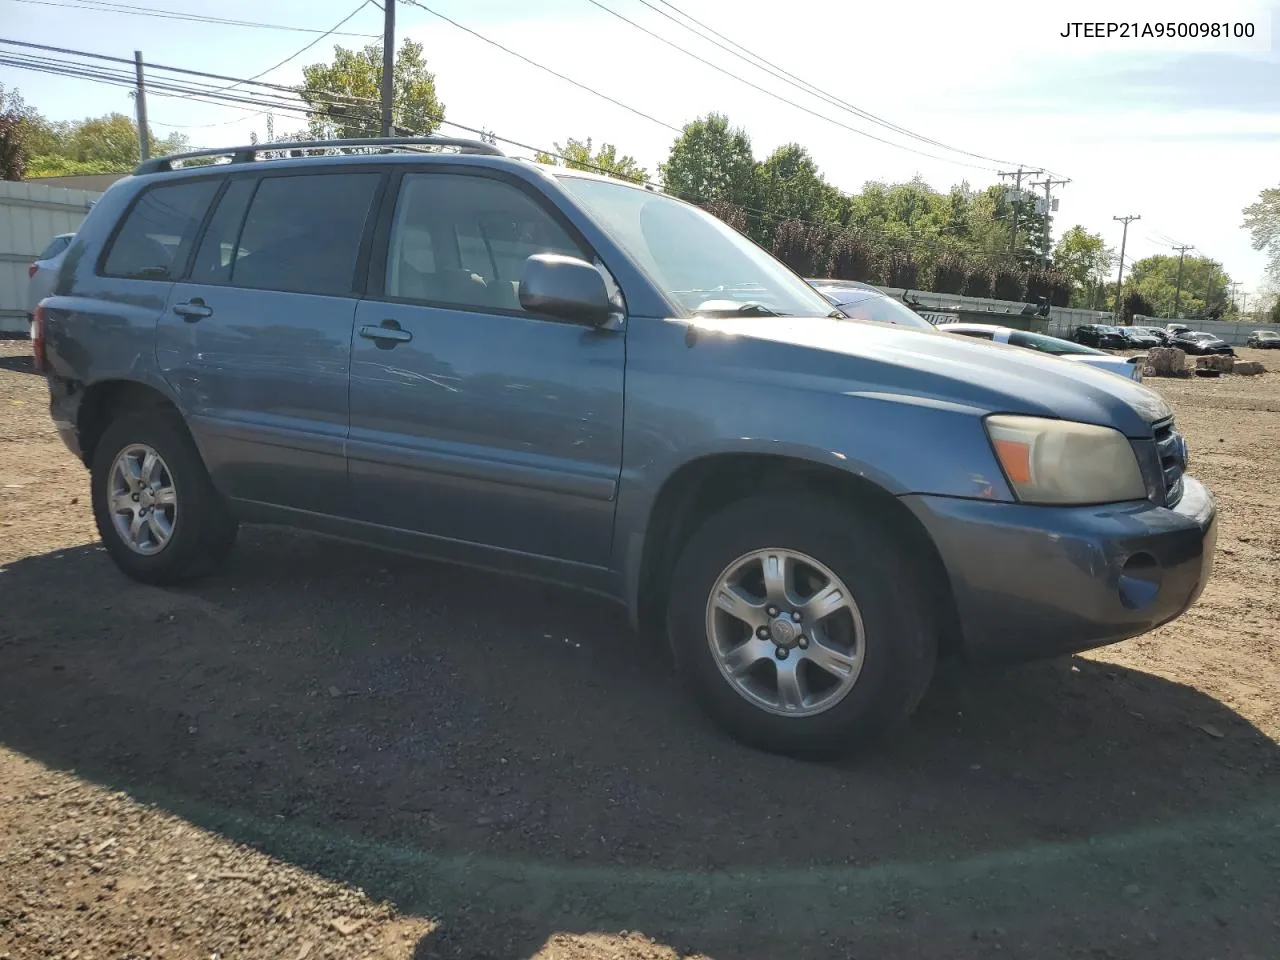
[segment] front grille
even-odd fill
[[[1154,424],[1154,439],[1164,481],[1164,502],[1166,506],[1173,506],[1180,500],[1183,492],[1183,477],[1186,467],[1186,447],[1182,435],[1176,431],[1173,418]]]

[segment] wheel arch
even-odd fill
[[[161,410],[178,415],[179,411],[172,398],[156,386],[138,380],[115,378],[95,382],[86,387],[77,408],[76,423],[82,461],[87,465],[92,463],[96,445],[109,425],[126,411]]]
[[[646,523],[640,559],[633,573],[634,582],[630,591],[633,619],[642,630],[662,629],[670,572],[686,541],[706,518],[734,502],[761,493],[785,496],[800,493],[817,494],[863,507],[902,538],[925,578],[928,595],[933,598],[941,652],[958,652],[962,643],[958,615],[951,584],[941,557],[920,520],[894,494],[875,481],[838,467],[794,456],[756,453],[715,453],[685,463],[666,479],[654,500]]]

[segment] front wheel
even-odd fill
[[[836,755],[896,725],[912,712],[927,688],[936,658],[936,632],[922,578],[893,528],[843,504],[804,494],[786,498],[753,498],[735,503],[709,518],[687,543],[675,567],[668,607],[668,630],[677,666],[703,707],[736,738],[769,751],[809,757]]]

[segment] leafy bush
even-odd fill
[[[888,257],[886,265],[886,277],[889,286],[906,289],[912,289],[917,287],[919,278],[919,265],[908,252],[894,252]]]
[[[28,153],[26,141],[26,120],[15,108],[0,114],[0,179],[14,181],[22,180],[27,171]]]
[[[705,210],[721,220],[729,226],[741,233],[745,233],[747,229],[747,215],[743,208],[731,202],[724,200],[716,200],[702,206]]]
[[[965,280],[962,291],[965,296],[984,298],[990,298],[994,290],[994,276],[990,268],[984,265],[975,268],[968,275]]]
[[[779,224],[775,232],[772,247],[773,254],[793,270],[805,277],[822,277],[829,272],[826,229],[817,225],[810,225],[798,220],[788,220]]]
[[[1152,304],[1138,291],[1134,290],[1128,293],[1123,299],[1121,305],[1121,321],[1126,324],[1131,323],[1135,315],[1154,316],[1156,312]]]
[[[941,255],[936,262],[934,268],[934,278],[932,286],[933,291],[940,293],[959,294],[963,292],[969,273],[969,265],[963,258],[953,253],[948,252]]]
[[[1070,275],[1052,269],[1049,273],[1049,301],[1052,306],[1064,307],[1069,306],[1074,290],[1074,283]]]
[[[1011,301],[1023,301],[1026,290],[1026,277],[1014,264],[1006,264],[997,268],[994,275],[993,292],[996,299]]]
[[[834,278],[870,282],[875,272],[875,251],[862,237],[842,230],[832,238],[830,254],[831,274]]]
[[[1050,294],[1050,284],[1049,271],[1038,266],[1030,269],[1026,275],[1026,286],[1025,297],[1027,302],[1035,303],[1042,297],[1047,299]]]

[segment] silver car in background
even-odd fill
[[[937,329],[950,333],[1024,348],[1092,366],[1134,381],[1141,382],[1143,378],[1141,356],[1127,358],[1116,356],[1101,350],[1047,335],[995,325],[963,323],[941,324]]]
[[[61,259],[75,235],[73,232],[55,236],[37,258],[29,265],[26,304],[26,311],[29,324],[33,319],[36,306],[46,297],[52,294]]]
[[[868,284],[856,281],[821,279],[808,279],[807,282],[837,308],[841,314],[850,318],[897,325],[931,332],[935,329],[932,324],[901,301]]]

